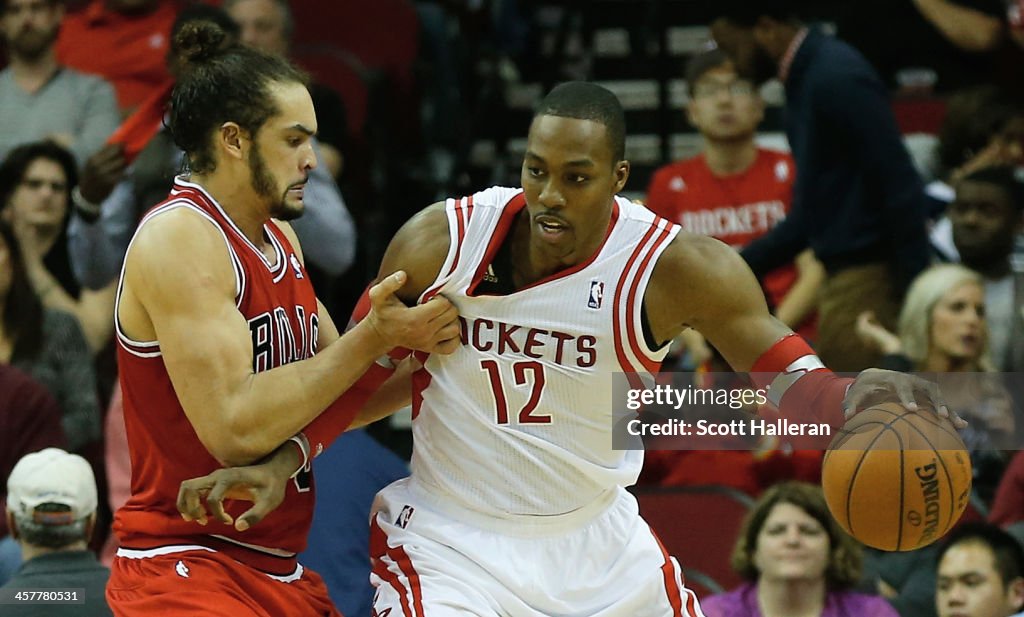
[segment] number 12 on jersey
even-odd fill
[[[533,413],[540,401],[545,382],[544,366],[540,362],[532,361],[522,361],[512,364],[513,379],[516,386],[522,386],[528,383],[532,384],[529,399],[518,414],[518,424],[548,424],[552,422],[551,415],[538,415]],[[496,360],[481,360],[481,370],[487,372],[496,406],[496,420],[498,425],[508,425],[510,422],[508,405],[504,387],[504,383]]]

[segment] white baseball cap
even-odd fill
[[[17,462],[7,481],[7,508],[19,518],[31,517],[36,523],[51,524],[69,524],[91,515],[96,510],[98,501],[96,484],[92,469],[84,458],[57,448],[46,449],[25,455]],[[63,504],[71,508],[69,513],[36,512],[36,507],[47,503]]]

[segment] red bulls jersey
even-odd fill
[[[126,336],[115,318],[125,422],[132,467],[131,498],[115,515],[114,529],[123,548],[141,550],[174,545],[198,545],[229,553],[233,558],[273,574],[286,575],[296,572],[294,554],[303,550],[315,503],[311,476],[302,473],[289,484],[284,503],[253,528],[241,533],[212,519],[205,528],[182,520],[175,506],[181,481],[210,473],[222,466],[201,443],[178,400],[163,360],[159,341],[133,341]],[[261,372],[314,355],[317,346],[318,318],[316,297],[305,270],[287,237],[273,221],[264,225],[264,237],[273,248],[274,258],[269,258],[245,237],[212,197],[200,186],[178,178],[168,198],[152,210],[140,224],[140,228],[167,211],[184,207],[207,219],[218,231],[227,245],[235,273],[236,305],[248,323],[252,343],[254,372]],[[228,502],[228,512],[235,516],[245,511],[250,504]],[[172,256],[168,256],[167,268],[175,267]],[[119,303],[124,276],[118,290]]]

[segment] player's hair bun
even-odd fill
[[[180,59],[191,66],[208,60],[218,55],[220,51],[226,47],[227,34],[218,24],[205,20],[197,20],[184,25],[176,35],[172,43]]]

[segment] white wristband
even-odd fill
[[[288,440],[296,443],[302,453],[302,463],[293,473],[290,477],[293,478],[310,466],[310,446],[307,438],[303,433],[299,433]]]

